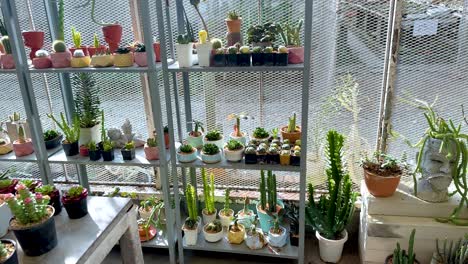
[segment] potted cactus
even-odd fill
[[[78,117],[74,115],[72,127],[66,122],[64,114],[60,112],[61,121],[59,122],[51,113],[46,115],[53,120],[57,125],[61,129],[65,136],[65,140],[62,141],[62,146],[66,156],[73,156],[78,154],[79,150],[78,144],[78,140],[80,136],[80,121]]]
[[[48,205],[50,198],[39,193],[33,194],[24,184],[19,184],[15,187],[19,195],[7,194],[0,195],[0,199],[4,200],[8,205],[14,217],[10,222],[10,230],[13,230],[14,234],[24,253],[28,256],[38,256],[48,252],[57,246],[57,239],[54,216],[54,207]]]
[[[145,158],[148,160],[159,160],[159,150],[156,138],[148,138],[144,146],[144,148]]]
[[[13,142],[13,150],[15,154],[16,157],[20,157],[29,155],[33,153],[34,151],[34,147],[32,142],[30,138],[26,138],[24,128],[22,124],[20,124],[22,123],[18,124],[18,139]]]
[[[234,212],[230,207],[230,198],[229,193],[230,195],[230,190],[228,187],[225,191],[225,196],[224,207],[223,209],[219,211],[218,215],[220,219],[221,223],[223,227],[229,227],[234,217]]]
[[[407,251],[403,250],[402,251],[400,245],[397,241],[396,249],[395,247],[393,254],[387,257],[385,261],[385,264],[415,264],[415,263],[419,264],[419,262],[416,258],[413,247],[414,247],[414,239],[416,230],[414,228],[411,233],[409,241],[408,249]],[[460,262],[458,263],[462,263],[464,262]],[[450,262],[445,262],[448,263]]]
[[[134,61],[133,57],[133,53],[131,52],[130,48],[126,47],[119,47],[116,51],[115,49],[114,58],[114,66],[117,67],[128,67],[133,66],[133,61]]]
[[[226,66],[229,66],[234,67],[238,65],[238,57],[237,52],[238,54],[238,50],[235,46],[231,46],[227,48],[227,52],[225,55],[225,61]]]
[[[91,61],[91,65],[94,67],[100,68],[103,67],[110,67],[114,65],[114,56],[110,53],[109,49],[100,49],[102,50],[96,52],[92,58]]]
[[[147,57],[145,45],[142,43],[137,42],[133,44],[134,52],[134,60],[136,64],[140,67],[145,67],[148,65],[147,61]]]
[[[57,131],[55,130],[48,130],[43,133],[46,149],[53,149],[60,146],[60,144],[63,139],[63,135]]]
[[[257,46],[252,49],[252,55],[251,53],[252,61],[252,66],[260,66],[264,65],[263,51],[261,47]]]
[[[60,199],[60,193],[58,189],[54,186],[52,185],[43,185],[36,188],[35,187],[35,192],[41,194],[45,196],[46,195],[50,197],[49,205],[53,206],[55,210],[54,215],[57,215],[61,213],[62,209],[62,205]]]
[[[244,113],[236,114],[233,113],[227,116],[228,121],[229,120],[236,120],[236,122],[234,126],[234,131],[230,133],[229,137],[240,142],[244,145],[247,143],[247,133],[241,131],[241,119],[253,119],[246,113]]]
[[[180,68],[181,67],[191,67],[193,64],[192,54],[193,52],[193,45],[189,36],[189,35],[185,34],[183,35],[178,35],[176,46],[177,56],[177,60]]]
[[[131,142],[127,142],[125,145],[121,150],[123,160],[125,160],[129,161],[135,159],[135,145],[133,141],[129,141]]]
[[[85,54],[82,49],[78,49],[73,52],[73,56],[71,59],[71,67],[74,68],[82,68],[89,67],[91,62],[91,58],[90,57],[85,55]]]
[[[72,54],[71,53],[67,48],[65,43],[61,40],[55,40],[52,44],[53,50],[54,52],[50,54],[52,65],[55,68],[63,68],[70,67],[71,65]]]
[[[277,199],[276,182],[276,175],[271,172],[273,171],[268,171],[266,179],[265,174],[263,170],[261,170],[260,195],[260,200],[256,207],[258,216],[260,223],[261,228],[265,233],[269,232],[273,222],[273,218],[279,216],[281,217],[281,213],[283,212],[284,205],[281,200]]]
[[[185,221],[182,229],[184,233],[185,244],[189,246],[196,245],[198,238],[198,227],[200,224],[200,218],[198,215],[197,200],[197,196],[195,188],[189,183],[185,192],[187,208],[189,216]]]
[[[210,223],[216,219],[217,211],[215,207],[215,203],[214,199],[215,199],[214,193],[215,189],[214,184],[214,174],[212,173],[210,174],[210,178],[209,183],[207,178],[205,169],[201,167],[201,172],[203,184],[203,192],[205,208],[202,211],[203,223],[208,224],[206,223]]]
[[[447,245],[447,239],[444,240],[443,247],[439,247],[439,241],[440,240],[436,239],[436,252],[434,252],[432,257],[431,264],[461,264],[468,263],[468,234],[465,234],[465,238],[460,238],[454,245],[454,241],[450,241],[450,245]]]
[[[226,160],[229,161],[234,162],[238,162],[242,160],[244,152],[244,145],[240,142],[236,140],[232,139],[226,143],[226,144],[224,148],[224,155]]]
[[[78,219],[83,217],[88,214],[87,201],[88,192],[87,189],[81,186],[73,186],[64,193],[62,197],[62,202],[65,208],[70,219]]]
[[[177,151],[177,153],[176,153],[178,161],[182,163],[186,163],[195,161],[197,158],[197,152],[196,148],[189,144],[182,144]]]
[[[300,166],[300,162],[301,148],[298,144],[297,146],[297,142],[301,140],[297,140],[296,142],[296,146],[294,146],[294,147],[291,154],[290,163],[293,166]]]
[[[253,211],[254,210],[249,209],[250,200],[246,195],[244,198],[243,209],[239,210],[237,214],[237,221],[245,227],[250,227],[255,219],[255,215]]]
[[[8,239],[1,239],[0,242],[0,263],[7,264],[18,264],[19,262],[18,258],[16,242],[12,240]]]
[[[245,233],[245,229],[244,225],[240,224],[239,224],[237,219],[235,219],[233,223],[234,224],[229,225],[227,235],[228,242],[231,244],[241,244],[244,240]]]
[[[240,66],[251,66],[251,62],[250,64],[251,59],[251,55],[250,48],[247,46],[243,46],[239,48],[239,53],[237,56],[237,65]]]
[[[101,151],[94,140],[91,140],[88,145],[89,155],[91,161],[96,161],[101,159]]]
[[[268,140],[270,136],[269,132],[265,129],[260,127],[257,127],[253,132],[251,138],[261,142],[261,141],[266,140]]]
[[[348,238],[348,234],[345,228],[354,214],[355,204],[357,193],[352,191],[352,183],[349,174],[345,169],[343,157],[344,136],[332,130],[327,133],[328,146],[326,152],[329,166],[326,170],[328,181],[334,184],[328,184],[328,195],[323,194],[317,203],[314,199],[314,190],[313,185],[309,183],[308,188],[309,202],[306,208],[306,220],[316,231],[316,236],[319,242],[319,248],[321,259],[326,262],[337,263],[341,257],[343,246]]]
[[[199,41],[196,46],[197,50],[198,62],[199,66],[205,67],[210,66],[210,62],[212,49],[212,45],[211,42],[207,41],[207,33],[205,30],[201,30],[200,32],[199,30]]]
[[[212,243],[220,241],[223,237],[224,234],[222,225],[220,221],[216,219],[211,222],[206,224],[203,229],[204,236],[206,241]]]
[[[274,47],[269,46],[267,47],[265,47],[263,51],[263,64],[266,66],[274,66],[275,64],[275,54],[273,48]]]
[[[301,127],[296,125],[296,113],[292,113],[294,114],[289,118],[289,122],[287,126],[285,126],[281,127],[281,133],[283,140],[288,139],[292,145],[293,144],[297,141],[295,140],[301,139]]]
[[[187,137],[186,140],[188,143],[198,149],[202,148],[203,144],[204,130],[203,124],[201,121],[193,120],[192,122],[195,126],[194,130],[189,132]]]
[[[275,62],[275,66],[287,66],[288,64],[288,49],[284,46],[279,46],[278,49],[278,51],[276,55]]]
[[[227,17],[225,20],[227,27],[227,31],[228,31],[226,35],[227,41],[230,46],[235,44],[236,43],[242,43],[242,36],[241,32],[242,18],[239,13],[235,10],[228,12]]]
[[[304,48],[301,43],[300,35],[303,21],[304,20],[300,19],[295,27],[286,23],[282,25],[279,25],[279,32],[281,37],[284,44],[287,48],[288,52],[288,63],[293,64],[299,64],[304,62]]]
[[[3,35],[5,36],[1,37],[0,41],[4,49],[5,53],[1,55],[0,59],[3,69],[15,69],[15,63],[14,58],[12,54],[11,44],[10,43],[9,36]]]
[[[211,143],[207,143],[202,147],[201,154],[201,160],[205,163],[211,164],[212,163],[217,163],[221,161],[221,155],[219,147],[216,145]]]
[[[224,139],[223,135],[217,130],[213,130],[209,132],[208,132],[203,139],[203,144],[207,144],[209,143],[214,144],[220,149],[222,149],[224,145],[223,139]]]
[[[104,161],[113,161],[114,159],[114,147],[112,141],[106,137],[106,139],[102,141],[102,154],[101,152]]]
[[[285,245],[287,241],[288,235],[286,228],[280,226],[278,215],[273,218],[273,225],[268,232],[268,237],[267,235],[269,245],[280,248],[284,246]]]
[[[90,46],[87,48],[89,56],[92,57],[97,53],[99,53],[101,48],[97,34],[95,32],[93,39],[93,46]]]
[[[41,69],[48,68],[52,67],[52,62],[48,52],[45,50],[37,50],[35,56],[36,57],[32,59],[32,63],[33,65],[36,69]]]
[[[91,140],[98,142],[100,141],[100,128],[99,124],[100,122],[99,118],[101,114],[100,108],[99,89],[95,84],[95,80],[92,74],[86,73],[77,73],[72,76],[72,83],[76,89],[74,98],[75,100],[75,110],[80,122],[80,132],[79,145],[87,146]]]
[[[9,169],[3,172],[0,172],[0,194],[6,194],[10,193],[14,194],[16,193],[16,189],[15,188],[19,181],[16,179],[11,179],[10,180],[9,175],[14,172],[14,170]]]
[[[22,124],[24,129],[25,135],[26,137],[30,137],[31,133],[30,132],[29,125],[27,119],[22,119],[20,113],[16,112],[15,111],[12,115],[8,116],[9,120],[9,121],[5,122],[7,128],[7,132],[9,137],[12,142],[18,139],[18,124]]]
[[[278,144],[271,144],[267,151],[267,163],[270,164],[280,164],[280,153],[279,146],[276,145]]]
[[[74,27],[71,27],[71,35],[73,42],[74,47],[69,48],[70,52],[74,55],[75,51],[78,50],[82,50],[84,54],[84,56],[89,56],[88,50],[86,46],[81,45],[82,41],[81,37],[81,33],[77,31],[76,30]]]
[[[258,223],[258,219],[256,217],[255,219],[250,227],[250,229],[246,232],[245,241],[247,247],[253,250],[255,250],[263,248],[266,244],[267,243],[264,236],[262,229],[257,227]]]
[[[268,160],[267,159],[268,156],[267,155],[268,145],[265,143],[261,143],[257,148],[256,152],[257,158],[257,163],[262,164],[266,164]]]
[[[222,67],[226,66],[226,54],[225,56],[226,50],[223,48],[220,48],[216,49],[214,54],[213,57],[213,66],[218,67]]]
[[[256,164],[257,162],[257,154],[256,147],[251,145],[249,145],[245,150],[245,164]]]

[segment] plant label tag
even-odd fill
[[[424,19],[422,20],[418,20],[414,21],[413,30],[413,36],[428,36],[437,34],[438,26],[438,19]]]

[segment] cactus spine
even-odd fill
[[[214,175],[212,172],[210,175],[210,182],[208,183],[206,172],[204,168],[201,169],[201,170],[203,185],[203,191],[205,203],[205,208],[208,214],[212,214],[215,213],[214,196]]]
[[[260,194],[260,201],[261,209],[266,211],[267,209],[271,212],[276,212],[277,199],[276,186],[276,175],[271,172],[273,171],[268,171],[268,175],[266,181],[265,178],[265,174],[263,170],[261,170]]]
[[[306,221],[311,225],[324,237],[328,239],[337,239],[345,228],[347,224],[350,220],[354,212],[354,204],[357,194],[352,191],[352,183],[350,179],[349,174],[344,167],[343,156],[344,137],[335,131],[331,130],[327,135],[328,144],[326,151],[329,166],[326,170],[327,177],[328,195],[322,195],[317,203],[314,199],[314,189],[311,183],[308,187],[309,202],[306,208]]]

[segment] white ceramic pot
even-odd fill
[[[246,229],[250,229],[250,228],[252,224],[255,219],[255,214],[252,209],[251,211],[249,208],[248,212],[251,214],[243,214],[243,209],[242,209],[237,213],[238,223],[243,225]]]
[[[210,164],[217,163],[221,161],[221,152],[219,152],[213,155],[210,155],[204,154],[203,150],[201,153],[201,158],[204,163]]]
[[[212,44],[209,42],[202,44],[198,44],[196,45],[198,58],[198,62],[199,66],[206,67],[210,66],[210,59],[212,48]]]
[[[245,238],[245,242],[248,247],[253,250],[260,249],[264,247],[265,243],[263,232],[260,228],[255,229],[257,230],[256,234],[254,235],[248,234],[252,232],[246,232]]]
[[[186,245],[190,246],[197,245],[198,235],[200,223],[197,223],[197,228],[193,229],[186,229],[184,225],[183,229],[184,233],[184,237]]]
[[[93,140],[97,143],[96,144],[100,142],[101,140],[101,133],[100,128],[101,128],[100,124],[98,124],[93,127],[89,128],[80,128],[80,132],[79,145],[86,145],[92,140]]]
[[[7,204],[5,203],[4,203],[0,205],[0,237],[2,237],[6,235],[8,231],[10,221],[13,216]]]
[[[316,231],[316,238],[317,238],[319,242],[319,246],[320,256],[322,260],[326,262],[337,263],[340,259],[342,255],[343,247],[348,238],[348,234],[346,230],[345,229],[342,233],[342,239],[338,240],[333,240],[327,239],[323,237]]]
[[[234,136],[234,132],[231,132],[230,136],[229,134],[230,139],[236,140],[240,142],[245,146],[247,142],[247,136],[245,132],[241,132],[241,134],[244,136],[240,137]]]
[[[287,238],[289,234],[285,228],[280,226],[281,231],[282,230],[281,234],[279,234],[271,233],[271,228],[270,231],[268,233],[268,242],[271,246],[276,247],[282,247],[286,244]]]
[[[216,221],[217,210],[216,208],[214,213],[210,215],[206,213],[206,209],[203,209],[202,211],[203,223],[206,224],[213,222],[215,219]]]
[[[195,161],[197,158],[197,152],[195,148],[193,148],[193,152],[191,153],[183,153],[178,150],[176,154],[178,161],[182,163],[187,163]]]
[[[237,162],[242,161],[245,148],[243,146],[242,149],[232,151],[227,148],[224,148],[224,155],[226,160],[233,162]]]
[[[202,148],[203,144],[203,139],[204,135],[203,132],[200,136],[196,137],[191,136],[189,131],[186,139],[187,143],[194,147],[198,149]]]
[[[193,64],[192,56],[193,50],[193,43],[188,43],[190,44],[176,44],[177,56],[179,67],[191,67]]]
[[[221,139],[214,141],[209,141],[205,138],[207,137],[203,137],[203,144],[205,144],[209,143],[217,145],[221,152],[222,149],[223,151],[224,143],[224,137],[225,136],[221,135]]]
[[[206,241],[212,243],[220,241],[223,238],[224,234],[223,230],[217,233],[212,233],[206,232],[206,227],[207,227],[209,223],[206,223],[203,229],[203,233]]]
[[[139,214],[141,218],[146,220],[150,218],[152,208],[148,211],[146,211],[143,207],[139,207]],[[164,222],[165,215],[164,214],[164,209],[163,207],[160,211],[161,213],[161,217]],[[158,213],[156,210],[156,213],[154,215],[154,219],[157,219],[158,217]]]
[[[228,211],[230,215],[228,216],[226,216],[223,214],[222,213],[224,209],[222,211],[221,209],[218,215],[221,223],[223,227],[229,227],[234,217],[234,211],[231,209],[228,210]]]

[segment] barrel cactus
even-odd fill
[[[65,52],[66,50],[66,46],[65,42],[60,40],[57,40],[53,42],[52,47],[53,45],[53,50],[56,52]]]

